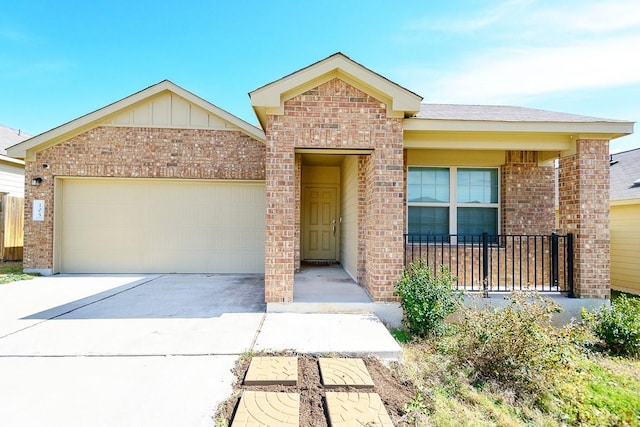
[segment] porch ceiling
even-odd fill
[[[325,155],[321,154],[302,154],[301,159],[303,166],[341,166],[342,162],[344,161],[345,155],[333,154],[329,154]]]

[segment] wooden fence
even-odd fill
[[[6,193],[0,193],[0,257],[2,261],[18,261],[23,259],[23,240],[24,218],[24,199],[21,197],[12,196]]]

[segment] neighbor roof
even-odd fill
[[[16,130],[11,128],[0,125],[0,155],[7,155],[6,148],[19,143],[31,137],[31,135],[24,132],[20,130]]]
[[[608,119],[572,114],[536,109],[512,106],[486,105],[435,104],[421,104],[420,111],[413,117],[417,118],[439,120],[458,120],[481,121],[508,122],[560,122],[583,123],[622,123],[625,121]]]
[[[610,197],[612,201],[619,200],[633,199],[640,198],[640,148],[635,149],[611,155],[610,178]],[[639,184],[634,184],[636,182]]]

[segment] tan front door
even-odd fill
[[[336,251],[337,217],[336,188],[326,187],[307,187],[304,193],[304,209],[303,214],[304,218],[303,227],[304,232],[303,247],[303,259],[308,260],[336,260]]]

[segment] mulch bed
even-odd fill
[[[252,357],[241,357],[233,371],[236,376],[232,395],[219,406],[215,416],[215,420],[225,420],[230,426],[233,415],[241,396],[243,390],[250,390],[276,392],[294,392],[300,394],[300,426],[316,426],[321,427],[328,426],[324,398],[326,389],[322,386],[318,362],[318,356],[304,354],[284,353],[278,353],[277,356],[298,356],[298,386],[273,385],[267,386],[244,386],[242,383]],[[402,418],[403,414],[403,408],[415,395],[415,390],[412,383],[401,379],[391,370],[374,357],[363,357],[364,362],[375,384],[373,390],[351,387],[333,387],[328,391],[349,392],[374,392],[379,394],[388,413],[395,425],[402,426],[407,425]],[[338,355],[331,355],[331,357],[345,357]]]

